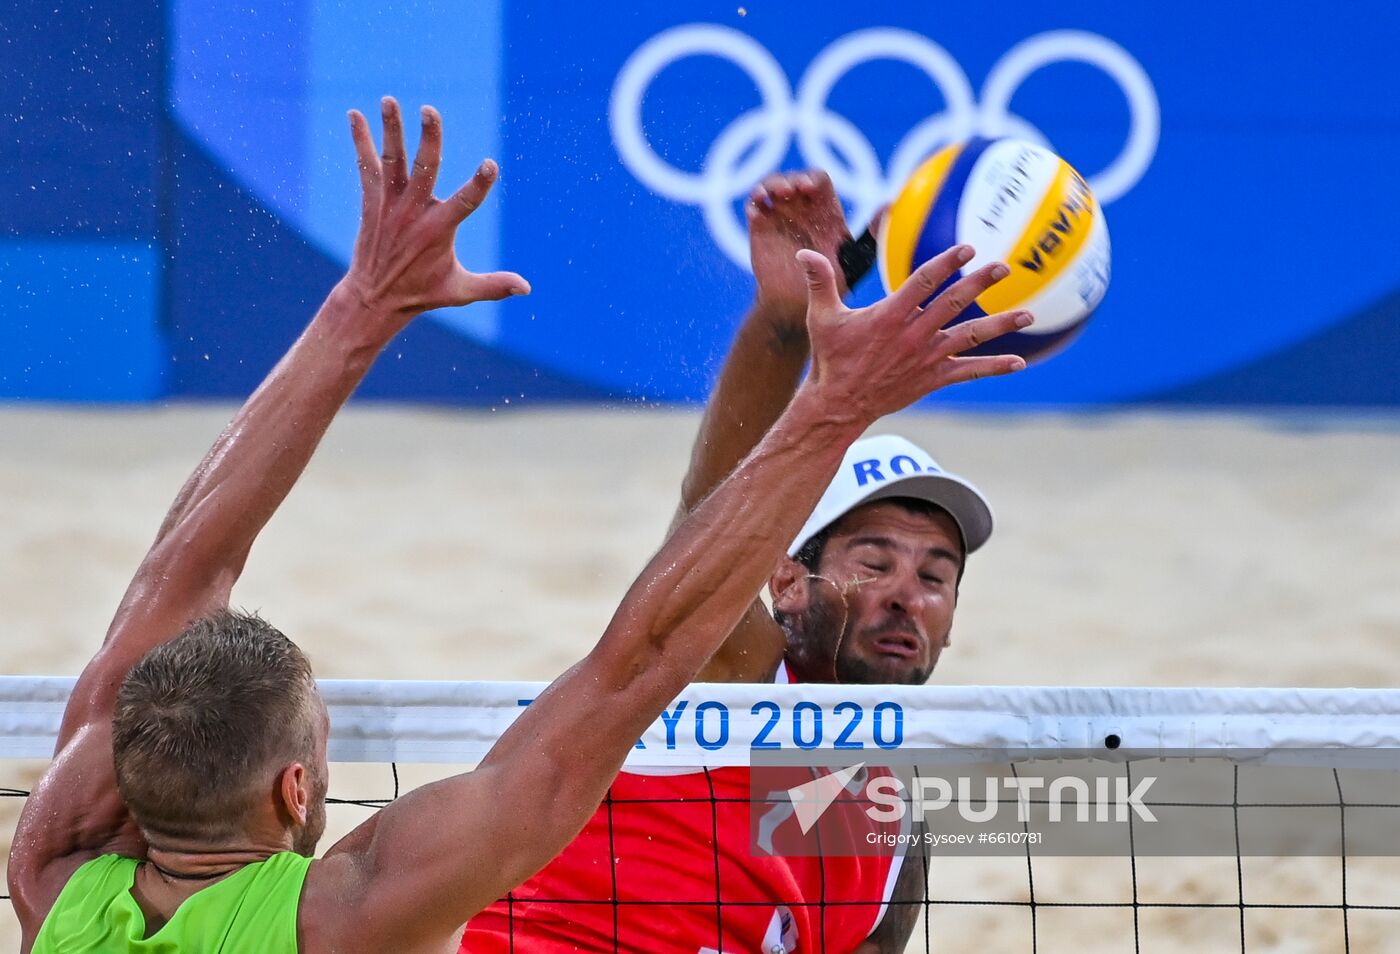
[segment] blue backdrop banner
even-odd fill
[[[1400,151],[1400,73],[1385,66],[1400,27],[1400,7],[1367,0],[1340,17],[1190,0],[1150,8],[1099,1],[1058,8],[1012,0],[997,7],[813,1],[797,16],[787,4],[546,4],[423,0],[408,7],[368,0],[271,0],[254,8],[227,0],[110,1],[58,8],[26,0],[1,26],[0,103],[18,137],[1,149],[0,317],[9,343],[0,358],[0,397],[137,401],[165,395],[239,395],[254,386],[347,264],[359,205],[344,110],[372,110],[383,92],[442,108],[449,136],[444,189],[492,154],[504,169],[501,186],[463,230],[458,251],[471,268],[513,268],[533,281],[531,298],[428,316],[406,333],[361,392],[374,396],[474,404],[547,400],[702,400],[752,291],[740,201],[761,175],[778,168],[822,167],[831,173],[853,220],[861,223],[939,145],[972,135],[1013,135],[1050,145],[1088,177],[1104,208],[1114,247],[1112,287],[1083,336],[1064,353],[1013,378],[975,383],[933,400],[967,406],[1097,406],[1136,403],[1255,405],[1393,405],[1400,402],[1399,188],[1391,164]],[[873,276],[856,300],[878,294]]]

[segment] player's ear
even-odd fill
[[[798,615],[806,611],[810,600],[809,571],[804,565],[788,557],[784,557],[770,578],[769,585],[774,610],[790,615]]]
[[[311,787],[309,774],[301,763],[295,762],[286,767],[279,776],[278,785],[278,805],[280,812],[286,815],[288,820],[298,826],[305,825],[308,817],[311,794]]]

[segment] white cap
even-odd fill
[[[960,528],[967,553],[975,551],[986,542],[992,532],[993,518],[989,504],[974,486],[962,478],[943,470],[931,456],[911,442],[897,435],[881,435],[858,440],[848,450],[839,470],[788,550],[790,556],[795,555],[807,541],[856,507],[873,501],[894,497],[909,497],[928,501],[949,513]]]

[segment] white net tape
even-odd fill
[[[879,749],[1094,750],[1114,735],[1124,749],[1184,752],[1239,749],[1287,754],[1289,750],[1400,748],[1400,690],[991,687],[919,687],[713,684],[692,686],[656,721],[627,760],[631,766],[748,766],[753,747],[838,751],[838,741]],[[331,761],[475,764],[545,683],[323,680],[320,684],[331,715]],[[74,682],[70,677],[0,677],[0,758],[42,758],[51,755],[62,709]]]
[[[1021,778],[1047,760],[1097,764],[1136,785],[1148,771],[1163,775],[1149,807],[1188,836],[1179,843],[1132,816],[1100,853],[1076,847],[1058,854],[1021,839],[1009,850],[933,856],[912,900],[896,902],[918,912],[909,951],[1155,952],[1400,950],[1400,690],[695,685],[674,701],[632,750],[627,766],[644,774],[783,763],[781,757],[892,766],[904,755],[953,754],[955,761],[1000,763],[1001,782]],[[425,764],[430,777],[477,763],[544,683],[321,681],[331,717],[331,761],[371,763],[334,774],[333,798],[347,828],[400,793],[400,769]],[[16,810],[52,748],[72,678],[0,677],[0,758],[16,760],[4,801]],[[666,897],[615,903],[622,924],[648,906],[667,906]],[[610,796],[609,817],[642,810]],[[1200,779],[1171,777],[1171,766],[1206,770]],[[1013,819],[1017,795],[1001,797]],[[0,916],[0,941],[14,929]],[[716,918],[725,904],[716,881]],[[1251,852],[1251,837],[1269,848]],[[1036,820],[1012,832],[1038,830]]]

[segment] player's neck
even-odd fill
[[[152,868],[168,881],[211,881],[249,864],[265,861],[277,853],[293,849],[291,833],[282,830],[242,832],[215,839],[148,837],[147,860]]]
[[[148,850],[147,861],[156,870],[171,880],[213,880],[226,875],[247,865],[263,861],[282,851],[289,850],[285,847],[269,848],[245,847],[187,851]]]

